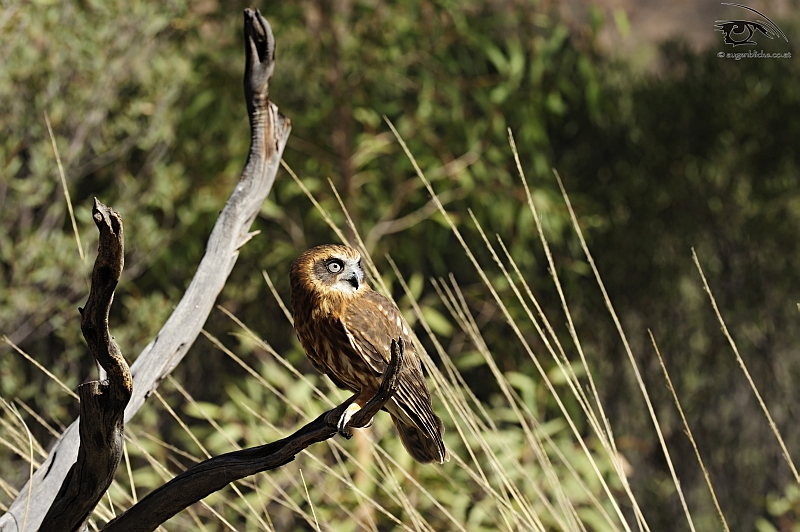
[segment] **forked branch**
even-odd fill
[[[78,465],[87,459],[80,454],[88,452],[89,446],[121,438],[121,420],[114,419],[111,431],[94,435],[85,433],[84,421],[91,418],[83,412],[100,396],[103,401],[119,403],[126,399],[125,421],[129,420],[164,379],[181,361],[190,349],[206,320],[238,257],[239,249],[253,236],[249,230],[274,182],[291,128],[291,123],[268,98],[269,81],[274,71],[275,43],[270,26],[261,14],[251,8],[244,11],[245,57],[244,89],[251,129],[251,147],[240,179],[236,184],[209,237],[205,253],[189,286],[167,322],[137,358],[129,373],[121,372],[114,361],[120,353],[114,349],[92,351],[109,374],[109,382],[129,381],[132,373],[135,385],[132,391],[123,387],[104,388],[104,384],[88,384],[81,388],[81,419],[66,429],[46,460],[0,519],[0,532],[19,532],[23,527],[27,530],[57,530],[49,524],[42,527],[42,518],[49,512],[64,530],[71,529],[66,514],[82,515],[84,509],[66,502],[72,493],[66,486],[89,471]],[[93,281],[92,290],[110,298],[122,267],[121,225],[110,211],[100,216],[114,234],[119,226],[119,265],[106,264],[95,272],[114,282],[102,286]],[[90,344],[89,336],[102,340],[111,338],[100,328],[107,313],[95,312],[88,303],[82,327]],[[112,460],[99,466],[96,479],[105,478],[101,471],[114,469]],[[90,485],[78,483],[82,490]],[[92,485],[92,500],[96,488]]]

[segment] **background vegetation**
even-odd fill
[[[797,152],[800,68],[791,21],[779,21],[790,43],[765,43],[764,50],[791,50],[795,59],[721,61],[714,50],[693,52],[679,42],[664,44],[655,73],[644,74],[597,52],[594,38],[600,26],[566,27],[543,2],[372,1],[292,3],[259,6],[274,28],[279,56],[270,94],[295,125],[284,159],[340,228],[345,218],[327,179],[335,186],[387,285],[444,375],[451,361],[487,412],[447,416],[449,443],[463,459],[472,441],[481,465],[500,472],[482,484],[477,466],[415,467],[381,418],[370,434],[399,464],[390,461],[363,438],[321,447],[284,469],[217,496],[167,525],[169,530],[225,528],[213,509],[238,529],[360,529],[365,522],[380,530],[401,526],[389,514],[413,529],[527,529],[504,504],[503,478],[525,493],[543,528],[576,528],[575,517],[589,530],[621,529],[622,525],[565,420],[571,418],[634,529],[632,503],[583,410],[470,219],[469,209],[489,236],[499,233],[573,362],[579,361],[506,135],[512,129],[578,334],[634,494],[651,530],[687,528],[681,504],[619,336],[571,224],[550,167],[558,168],[647,387],[697,529],[722,527],[646,331],[653,330],[731,530],[800,530],[800,490],[715,318],[690,255],[694,246],[731,332],[794,458],[800,446],[798,320],[800,195]],[[94,372],[80,336],[76,309],[85,300],[96,237],[89,216],[94,195],[123,214],[126,232],[126,263],[110,326],[129,361],[153,338],[188,284],[218,212],[240,173],[250,140],[242,94],[241,3],[167,1],[0,3],[0,310],[0,332],[73,389]],[[342,397],[312,371],[261,272],[266,271],[281,298],[288,300],[288,264],[302,249],[337,238],[296,181],[283,172],[254,226],[262,233],[245,247],[219,304],[255,333],[250,335],[221,311],[212,313],[203,337],[163,389],[128,427],[131,474],[121,468],[111,495],[118,508],[128,507],[132,481],[140,496],[162,481],[158,461],[174,473],[202,454],[198,441],[212,454],[276,438],[327,406],[312,385],[333,402]],[[77,404],[59,385],[6,343],[0,344],[1,398],[16,406],[42,447],[77,414]],[[16,418],[6,406],[0,431],[0,502],[7,505],[29,474]],[[518,337],[381,116],[397,127],[522,334]],[[450,312],[430,280],[453,274],[475,323]],[[546,447],[561,487],[550,485],[523,429],[528,423],[554,440]],[[44,114],[49,115],[75,213],[83,259],[77,248]],[[472,417],[498,423],[459,440],[455,426]],[[536,353],[564,405],[560,408],[524,346]],[[473,329],[478,329],[504,378],[494,378]],[[563,495],[572,501],[574,515],[546,506]],[[388,252],[409,285],[410,299],[385,256]],[[580,487],[557,452],[580,473],[587,489]],[[505,452],[525,467],[495,463]],[[440,405],[461,403],[443,391]],[[166,405],[188,426],[196,440],[174,419]],[[526,516],[524,503],[510,505]],[[302,382],[289,367],[309,376]]]

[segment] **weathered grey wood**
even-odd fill
[[[102,382],[94,381],[82,384],[79,389],[80,403],[80,443],[77,460],[70,469],[57,495],[42,522],[41,529],[56,532],[70,532],[79,530],[88,519],[97,503],[111,483],[123,453],[124,437],[123,413],[132,393],[132,381],[129,367],[108,329],[108,317],[114,294],[124,264],[124,241],[122,221],[118,214],[95,199],[93,210],[93,218],[99,231],[98,255],[94,264],[90,292],[85,308],[81,309],[81,328],[87,344],[95,359],[106,371],[108,378]]]
[[[260,472],[277,468],[291,462],[300,451],[315,443],[326,440],[336,434],[339,419],[355,397],[355,395],[341,405],[323,414],[288,437],[278,441],[253,448],[240,450],[209,459],[188,469],[148,495],[127,511],[110,522],[103,528],[103,532],[150,532],[180,511],[237,480]],[[365,426],[393,395],[397,387],[398,369],[402,366],[404,358],[404,343],[400,340],[392,340],[391,350],[392,356],[377,394],[364,407],[354,414],[342,434],[352,434],[351,429]]]
[[[238,257],[238,251],[251,237],[249,230],[273,184],[291,128],[290,120],[282,116],[276,106],[268,100],[268,83],[274,69],[274,40],[268,22],[258,13],[248,8],[245,12],[245,46],[246,64],[244,82],[246,100],[251,127],[251,147],[242,175],[231,194],[210,235],[205,254],[188,288],[172,314],[154,340],[147,345],[131,368],[134,385],[133,395],[125,411],[124,420],[129,421],[166,376],[179,364],[195,340],[207,318]],[[28,484],[24,486],[6,514],[0,517],[0,532],[20,532],[27,511],[26,531],[37,530],[76,458],[78,451],[78,423],[77,419],[66,431],[32,479],[31,494],[28,506]]]

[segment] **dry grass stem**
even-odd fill
[[[648,329],[652,344],[659,360],[666,381],[680,415],[687,435],[691,443],[708,487],[713,501],[725,531],[730,532],[728,525],[721,508],[707,470],[705,466],[683,410],[674,387],[655,340],[653,333]]]
[[[56,160],[62,186],[72,226],[73,232],[75,237],[78,250],[82,263],[86,264],[85,256],[83,251],[70,196],[65,176],[57,145],[54,136],[47,111],[45,111],[44,116]]]
[[[75,399],[79,400],[78,395],[68,387],[57,377],[29,355],[21,349],[6,336],[3,336],[2,340],[48,376],[49,377],[60,386],[70,395]]]
[[[693,259],[703,281],[704,289],[708,295],[716,316],[721,326],[722,331],[729,343],[735,355],[739,365],[746,377],[750,386],[754,393],[782,450],[782,453],[792,472],[797,483],[800,484],[800,476],[781,435],[765,403],[752,378],[740,354],[737,346],[729,332],[720,312],[715,299],[705,276],[694,248],[692,248],[692,253]]]

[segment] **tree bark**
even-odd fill
[[[188,288],[172,314],[154,340],[147,345],[131,368],[134,387],[124,415],[124,422],[129,421],[163,380],[181,361],[192,345],[206,320],[238,257],[238,250],[253,236],[249,230],[273,184],[291,128],[290,120],[282,116],[276,106],[268,100],[268,82],[274,70],[275,43],[270,26],[260,13],[248,8],[244,13],[246,62],[244,88],[251,128],[251,147],[241,178],[233,190],[210,235],[205,254]],[[0,532],[22,531],[24,521],[26,531],[37,530],[76,460],[79,446],[79,421],[75,420],[66,430],[32,480],[21,489],[17,498],[0,519]]]
[[[123,268],[124,242],[122,222],[118,214],[95,199],[93,210],[93,218],[100,233],[97,258],[94,265],[90,292],[86,306],[81,310],[81,328],[85,339],[95,359],[105,370],[108,377],[105,381],[94,381],[82,384],[79,389],[80,403],[80,442],[77,461],[70,469],[41,524],[41,529],[56,532],[79,531],[112,481],[122,456],[124,443],[124,410],[130,399],[133,386],[129,367],[108,329],[108,317],[116,287]]]

